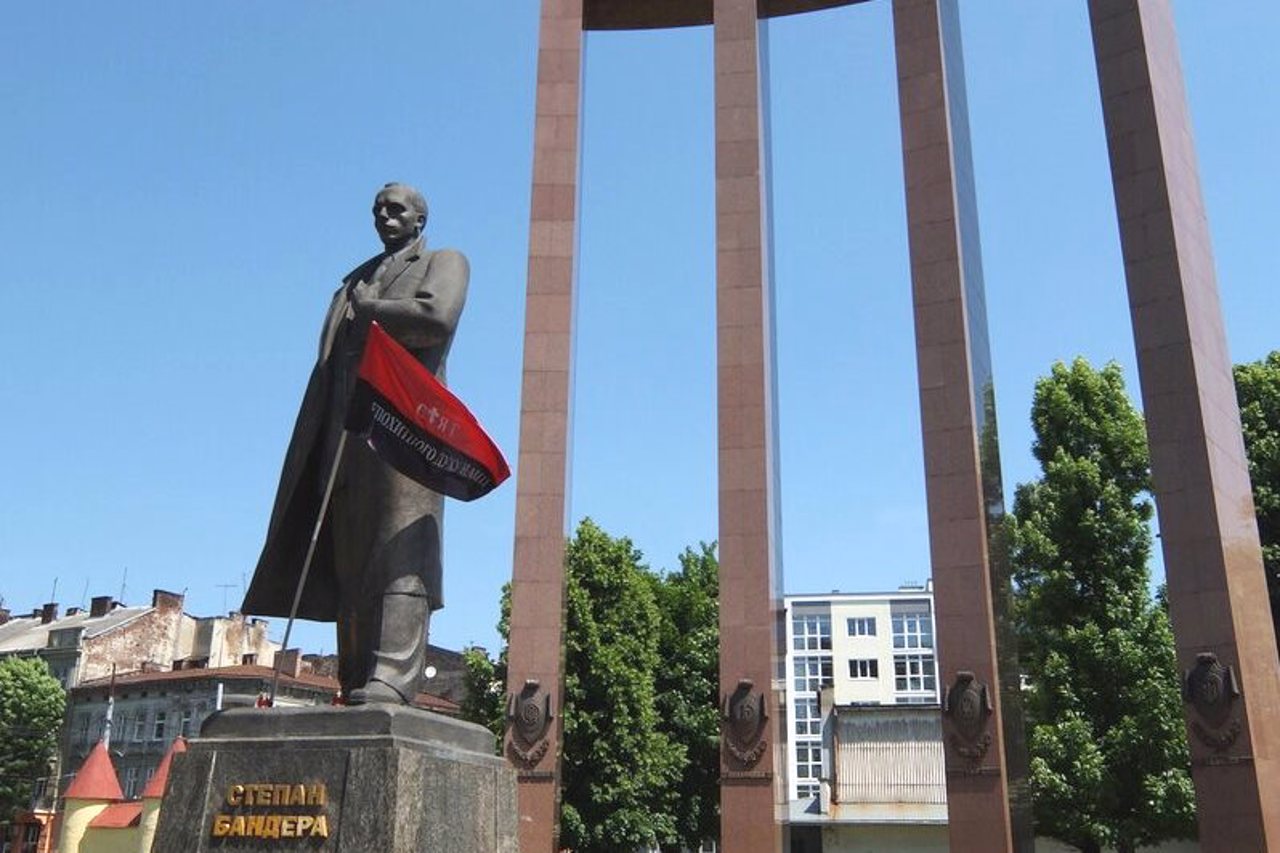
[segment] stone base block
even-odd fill
[[[186,853],[295,850],[311,853],[518,853],[515,773],[493,751],[493,737],[485,728],[412,708],[363,706],[354,708],[234,709],[210,717],[186,753],[175,756],[153,847],[154,853]]]

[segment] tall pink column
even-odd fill
[[[1229,354],[1227,347],[1172,15],[1168,0],[1090,0],[1089,6],[1149,442],[1171,614],[1180,668],[1187,673],[1185,708],[1202,849],[1208,853],[1280,850],[1280,673]]]
[[[935,608],[939,682],[947,691],[943,714],[950,842],[952,853],[996,853],[1032,850],[1033,839],[1022,781],[1025,777],[1015,661],[1000,603],[1007,600],[1008,570],[997,537],[1003,511],[983,286],[957,13],[954,0],[894,0],[894,23],[928,515]]]
[[[720,589],[720,683],[728,712],[722,734],[721,769],[721,848],[727,853],[776,853],[783,849],[783,830],[776,813],[783,791],[777,769],[783,766],[777,702],[772,689],[779,658],[780,577],[777,556],[772,324],[764,226],[765,212],[757,8],[756,0],[714,0],[715,139],[716,143],[717,327]]]
[[[543,0],[539,35],[532,198],[519,445],[508,686],[513,714],[503,748],[518,772],[519,839],[522,853],[557,853],[563,663],[564,561],[575,267],[582,26],[582,0]]]

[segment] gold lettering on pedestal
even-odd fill
[[[327,838],[329,834],[328,816],[323,813],[234,813],[216,813],[211,828],[211,835],[216,838],[244,837],[261,838]],[[235,783],[227,787],[224,805],[228,810],[256,807],[324,807],[327,803],[327,790],[324,784]]]

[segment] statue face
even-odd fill
[[[400,185],[382,189],[374,200],[373,211],[375,228],[385,247],[390,250],[398,248],[418,236],[425,221],[425,214],[419,210],[409,191]]]

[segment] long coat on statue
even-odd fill
[[[242,607],[244,613],[288,617],[337,446],[369,324],[374,319],[443,382],[446,358],[465,299],[469,272],[466,257],[453,250],[426,251],[420,237],[394,254],[378,254],[349,273],[334,296],[322,330],[318,360],[310,376],[285,459],[264,548]],[[299,618],[332,622],[355,595],[367,600],[384,593],[387,583],[408,574],[421,578],[432,610],[442,606],[441,569],[442,496],[397,473],[361,441],[348,441],[339,475],[298,608]]]

